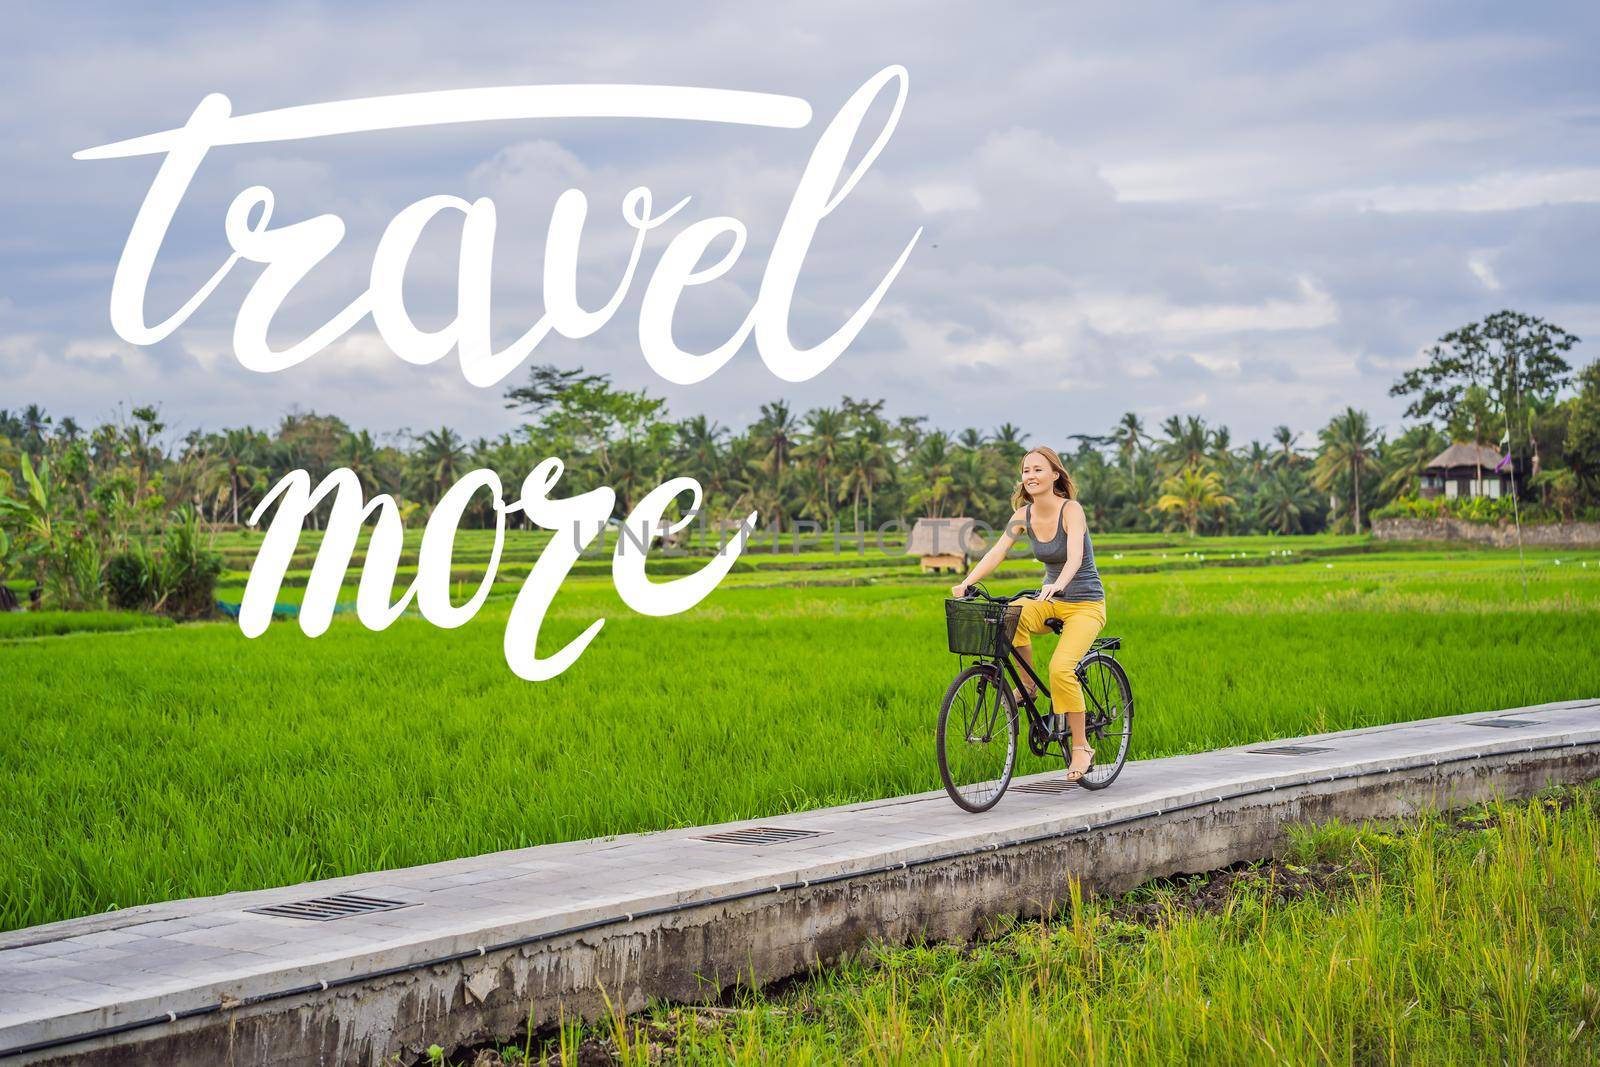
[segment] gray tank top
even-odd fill
[[[1061,512],[1058,516],[1058,531],[1050,541],[1040,542],[1035,539],[1031,522],[1031,502],[1026,506],[1024,527],[1036,559],[1046,565],[1045,584],[1052,582],[1059,576],[1068,557],[1068,546],[1064,512],[1066,501],[1063,501]],[[1053,598],[1063,601],[1103,601],[1105,597],[1103,585],[1095,565],[1091,540],[1086,528],[1084,535],[1083,556],[1078,569],[1066,587]]]

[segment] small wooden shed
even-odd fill
[[[907,554],[919,556],[923,572],[943,570],[964,571],[971,561],[982,554],[987,547],[977,532],[977,521],[969,517],[952,517],[944,518],[925,517],[917,519],[907,543]]]

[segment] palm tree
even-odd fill
[[[950,490],[949,501],[952,513],[958,515],[982,515],[991,504],[993,472],[988,458],[984,452],[964,449],[954,455],[950,468]]]
[[[931,517],[943,517],[945,504],[951,488],[951,475],[950,436],[943,431],[935,430],[923,436],[914,456],[915,477],[918,487],[908,498],[907,503],[914,507],[920,506],[926,509],[924,513]]]
[[[1223,511],[1234,506],[1235,500],[1224,493],[1220,476],[1214,471],[1191,463],[1177,473],[1164,480],[1161,485],[1162,495],[1156,503],[1157,509],[1180,516],[1190,536],[1196,536],[1201,516],[1209,512]]]
[[[53,420],[39,404],[28,404],[20,416],[21,434],[18,443],[24,452],[30,455],[38,456],[44,453],[46,432]]]
[[[1144,444],[1150,440],[1138,415],[1132,411],[1124,413],[1110,436],[1125,467],[1131,470],[1136,466],[1138,458],[1142,453]]]
[[[1019,465],[1021,460],[1027,453],[1026,436],[1019,427],[1007,422],[996,428],[991,437],[991,445],[999,457],[1008,465]]]
[[[355,474],[363,487],[369,490],[376,490],[380,484],[376,465],[379,448],[367,429],[347,434],[339,455],[341,463]]]
[[[777,502],[774,514],[778,532],[781,533],[783,524],[783,481],[785,464],[796,444],[797,421],[785,401],[780,400],[769,404],[763,404],[760,409],[761,417],[752,429],[752,437],[763,454],[763,462],[775,476],[775,482],[770,500]]]
[[[841,454],[842,480],[840,490],[851,497],[854,531],[861,533],[860,502],[864,492],[868,500],[869,522],[871,518],[871,498],[873,487],[880,482],[886,473],[885,452],[881,445],[865,433],[859,433],[848,439]]]
[[[423,486],[433,494],[430,502],[437,503],[449,486],[458,480],[461,465],[465,457],[462,440],[450,428],[442,426],[439,430],[426,432],[417,439],[418,447],[415,457],[423,478]]]
[[[896,423],[893,435],[902,448],[902,454],[908,456],[915,452],[927,431],[923,429],[922,424],[927,421],[926,416],[901,416]]]
[[[1314,509],[1315,503],[1308,487],[1301,476],[1285,468],[1279,468],[1272,471],[1260,485],[1256,493],[1255,502],[1257,519],[1267,528],[1284,535],[1302,532],[1304,517]]]
[[[1162,430],[1167,439],[1159,445],[1158,452],[1170,472],[1188,467],[1204,466],[1209,458],[1213,436],[1202,418],[1197,416],[1180,417],[1175,415],[1162,422]]]
[[[1239,453],[1238,458],[1243,474],[1253,483],[1259,483],[1265,478],[1269,469],[1275,463],[1275,456],[1270,448],[1260,442],[1252,440],[1249,445]]]
[[[1303,458],[1299,452],[1296,444],[1299,434],[1286,425],[1281,424],[1274,428],[1272,437],[1274,442],[1278,447],[1278,459],[1284,466],[1293,467]]]
[[[1384,450],[1380,491],[1385,496],[1391,498],[1403,495],[1415,489],[1428,463],[1447,446],[1448,441],[1443,433],[1431,424],[1423,423],[1407,429]]]
[[[803,450],[817,472],[820,484],[821,498],[826,504],[824,519],[831,519],[834,496],[831,475],[839,447],[845,435],[846,425],[845,417],[841,409],[824,407],[810,411],[806,417],[807,437]]]
[[[1334,417],[1319,434],[1321,446],[1313,470],[1313,481],[1320,490],[1333,493],[1345,485],[1349,487],[1355,533],[1361,532],[1361,476],[1373,465],[1380,436],[1371,427],[1366,413],[1347,406],[1346,411]]]
[[[1108,507],[1110,518],[1108,524],[1117,529],[1133,531],[1152,528],[1150,524],[1150,513],[1159,494],[1159,481],[1152,466],[1146,464],[1116,468],[1111,481],[1111,501]]]
[[[678,424],[677,429],[679,455],[689,463],[690,474],[706,485],[708,492],[719,491],[722,487],[724,470],[721,461],[719,442],[729,431],[702,415],[695,415]]]
[[[1236,457],[1231,448],[1231,430],[1225,426],[1220,426],[1211,432],[1210,449],[1210,454],[1212,461],[1219,471],[1226,473],[1234,470],[1236,466]]]
[[[229,495],[231,502],[231,523],[237,527],[239,521],[239,504],[242,487],[247,482],[253,482],[257,473],[255,464],[264,436],[252,428],[246,427],[242,429],[228,429],[216,443],[215,453],[225,468]]]

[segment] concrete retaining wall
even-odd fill
[[[1427,519],[1413,518],[1384,518],[1373,521],[1372,532],[1375,539],[1387,541],[1460,541],[1492,545],[1498,547],[1516,547],[1517,531],[1514,525],[1473,522],[1449,517]],[[1586,547],[1600,546],[1600,523],[1592,522],[1523,524],[1522,543],[1527,546],[1564,547]]]

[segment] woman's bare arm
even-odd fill
[[[1008,522],[1005,530],[995,543],[974,566],[967,577],[952,587],[952,595],[958,597],[963,595],[967,587],[977,582],[994,571],[1006,557],[1020,532],[1023,519],[1023,509],[1016,509]]]

